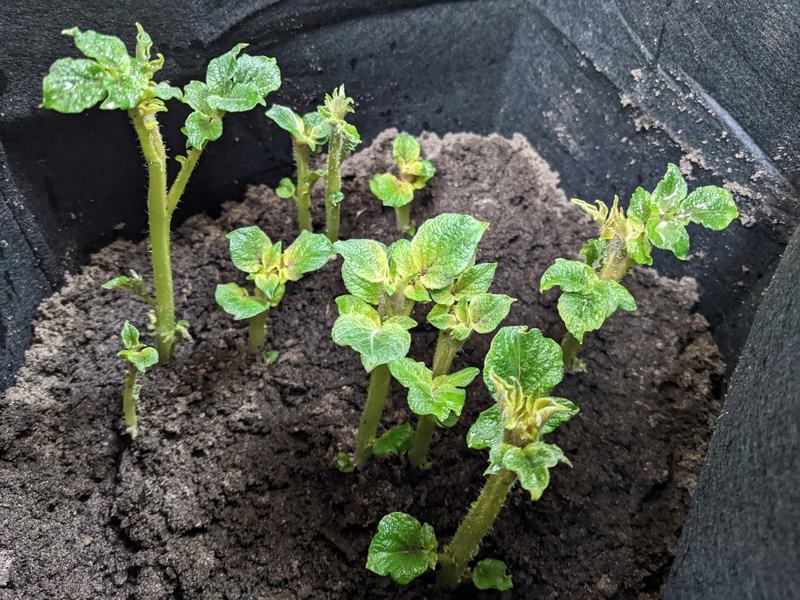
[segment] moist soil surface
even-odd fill
[[[448,541],[483,484],[488,452],[467,449],[465,431],[491,400],[479,377],[471,386],[460,425],[437,433],[427,471],[416,471],[395,455],[374,460],[362,471],[343,475],[332,466],[337,452],[352,451],[368,380],[355,351],[334,345],[329,334],[337,314],[334,297],[346,293],[340,278],[341,258],[289,287],[282,304],[270,312],[267,344],[280,358],[269,366],[246,349],[247,323],[234,321],[214,303],[215,285],[245,279],[230,263],[226,233],[237,227],[258,224],[274,239],[289,243],[296,235],[293,204],[264,188],[253,188],[244,202],[227,205],[221,217],[194,216],[174,234],[173,253],[178,315],[190,321],[194,343],[183,343],[168,368],[152,368],[146,375],[139,405],[141,437],[133,443],[125,433],[121,412],[122,373],[119,332],[126,317],[144,330],[147,307],[135,297],[98,288],[103,282],[132,268],[149,278],[147,245],[118,241],[97,254],[80,275],[69,276],[63,289],[42,304],[27,362],[0,405],[0,599],[173,598],[449,598],[434,587],[430,573],[404,588],[364,569],[368,545],[383,514],[402,510],[435,527],[440,543]],[[538,503],[515,487],[478,556],[505,559],[515,584],[510,592],[480,592],[465,584],[453,598],[660,598],[720,402],[723,365],[704,318],[693,310],[699,297],[693,279],[669,280],[641,267],[625,279],[640,309],[614,315],[599,333],[588,335],[583,355],[590,372],[567,376],[554,393],[574,400],[582,412],[551,436],[575,465],[553,468],[551,484]],[[556,310],[557,291],[538,294],[538,279],[556,257],[576,258],[583,241],[596,234],[593,223],[558,190],[558,180],[523,138],[423,135],[423,153],[439,170],[414,203],[416,223],[443,212],[464,212],[491,223],[480,246],[478,261],[500,263],[492,291],[518,297],[504,325],[526,324],[560,340],[564,331]],[[390,169],[393,130],[345,162],[342,238],[371,237],[388,243],[397,238],[393,213],[369,194],[369,176]],[[410,356],[430,363],[436,331],[426,324],[424,306],[413,314],[420,322]],[[481,366],[492,335],[472,335],[453,367]],[[402,388],[393,382],[383,423],[388,428],[411,418]],[[321,209],[314,214],[318,228],[324,219]]]

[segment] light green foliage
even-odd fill
[[[119,289],[131,292],[138,296],[152,306],[155,306],[155,299],[149,293],[140,275],[135,270],[129,270],[130,276],[119,276],[112,279],[101,286],[104,289],[110,290],[115,289]]]
[[[366,568],[382,576],[390,575],[397,583],[406,584],[423,574],[429,569],[435,569],[437,562],[437,550],[438,544],[433,528],[427,524],[422,524],[411,516],[404,513],[394,512],[383,517],[379,523],[377,533],[370,544]]]
[[[346,95],[344,85],[342,85],[334,91],[332,95],[326,95],[324,103],[317,111],[323,122],[329,124],[331,133],[335,129],[343,134],[344,138],[344,153],[347,154],[352,152],[361,141],[360,135],[353,125],[346,123],[345,119],[347,114],[355,112],[354,107],[354,100]]]
[[[568,331],[581,343],[586,332],[596,330],[618,309],[632,311],[636,309],[635,301],[628,291],[618,282],[601,280],[594,269],[589,264],[557,258],[555,263],[548,268],[541,278],[540,291],[545,291],[555,286],[561,287],[562,293],[558,302],[558,309]]]
[[[511,579],[507,572],[507,567],[505,563],[497,559],[487,558],[478,562],[472,571],[472,579],[475,586],[481,590],[496,589],[500,591],[504,591],[513,588],[513,584]]]
[[[140,333],[137,328],[126,320],[122,328],[121,337],[125,349],[119,352],[118,355],[130,363],[137,369],[139,373],[144,373],[146,369],[158,363],[159,357],[157,350],[140,342]]]
[[[350,473],[355,470],[355,466],[352,462],[350,456],[346,453],[338,453],[335,460],[335,465],[338,470],[343,473]]]
[[[449,375],[444,375],[433,378],[433,373],[425,364],[406,357],[389,363],[389,368],[393,376],[398,382],[409,390],[408,397],[409,406],[414,413],[421,416],[426,415],[433,415],[441,423],[445,423],[450,419],[451,415],[460,416],[466,396],[465,388],[481,371],[474,367],[469,367]]]
[[[414,188],[411,183],[404,181],[389,173],[384,173],[373,176],[369,182],[371,193],[381,200],[384,206],[397,208],[407,205],[413,200],[414,194]]]
[[[344,258],[342,269],[342,277],[348,291],[353,295],[370,304],[377,305],[381,298],[384,289],[391,288],[392,281],[390,280],[389,259],[387,255],[387,248],[379,242],[366,239],[353,239],[344,241],[339,241],[333,244],[333,250]]]
[[[349,346],[359,353],[365,370],[370,373],[376,366],[389,363],[406,355],[410,347],[411,337],[407,331],[417,325],[411,317],[397,316],[381,319],[377,310],[356,296],[348,295],[335,299],[340,313],[334,325],[332,335],[334,342],[343,346]]]
[[[409,204],[413,199],[414,191],[425,187],[426,182],[435,174],[435,169],[430,162],[420,159],[420,146],[414,137],[408,134],[401,134],[395,139],[393,149],[393,158],[400,174],[400,178],[390,173],[376,174],[370,181],[370,188],[373,194],[381,200],[384,206],[398,208]]]
[[[462,295],[460,300],[455,305],[437,304],[429,312],[427,320],[438,329],[449,331],[453,338],[462,342],[466,340],[473,331],[482,334],[493,332],[508,314],[511,306],[517,299],[501,294],[478,293],[471,296]]]
[[[235,283],[231,282],[230,283],[217,285],[215,292],[215,301],[229,314],[233,316],[235,320],[249,319],[269,309],[271,304],[266,300],[257,297],[251,296],[247,289],[243,288]]]
[[[284,199],[289,199],[294,198],[296,192],[296,188],[294,184],[291,180],[287,178],[280,179],[279,186],[275,190],[276,195]]]
[[[414,434],[413,428],[408,422],[391,429],[379,437],[375,442],[372,451],[375,456],[381,456],[392,453],[401,456],[408,452],[412,442]]]
[[[266,112],[266,116],[270,118],[283,129],[292,135],[295,141],[308,146],[313,153],[319,151],[326,142],[330,134],[330,125],[316,112],[308,113],[302,117],[294,112],[291,108],[279,105],[275,105]]]
[[[521,487],[530,493],[531,501],[539,500],[550,481],[549,470],[554,467],[560,462],[572,466],[557,446],[539,441],[534,441],[521,448],[511,444],[504,443],[494,447],[490,453],[490,466],[487,470],[486,474],[498,473],[504,469],[510,470],[516,473],[519,479]]]

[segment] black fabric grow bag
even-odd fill
[[[30,322],[41,299],[58,287],[64,270],[73,269],[116,235],[136,239],[144,236],[143,172],[128,124],[119,114],[96,111],[70,118],[39,109],[41,79],[55,58],[76,53],[58,31],[76,25],[118,35],[131,45],[135,20],[143,23],[167,58],[165,76],[180,85],[201,74],[208,59],[240,41],[250,41],[253,51],[277,57],[285,83],[272,100],[303,110],[315,107],[325,93],[343,81],[358,103],[358,127],[367,141],[389,125],[414,134],[422,130],[523,133],[561,176],[566,193],[586,199],[628,198],[637,184],[655,182],[670,161],[690,165],[695,185],[727,185],[736,196],[743,217],[723,233],[692,232],[693,256],[688,263],[662,258],[660,271],[697,277],[702,294],[700,310],[709,320],[724,356],[733,366],[747,337],[760,300],[798,219],[796,153],[800,122],[796,68],[800,11],[793,1],[697,3],[690,0],[612,1],[556,3],[543,0],[373,1],[178,0],[168,5],[147,1],[130,7],[95,1],[36,2],[0,7],[4,34],[0,40],[0,265],[4,279],[0,301],[0,387],[10,386],[31,338]],[[797,426],[773,437],[765,433],[774,420],[735,417],[759,399],[779,398],[797,414],[799,369],[787,358],[797,355],[797,304],[779,304],[799,287],[796,242],[770,299],[754,331],[725,408],[731,415],[712,447],[673,576],[671,597],[796,597],[797,519],[787,514],[797,503]],[[215,211],[222,200],[240,197],[247,184],[265,182],[273,185],[290,170],[288,140],[259,112],[228,116],[224,138],[209,148],[176,220],[199,211]],[[729,549],[741,547],[712,525],[719,499],[751,529],[751,538],[769,540],[776,527],[783,530],[782,544],[763,543],[750,562]],[[747,450],[772,466],[749,474],[736,468],[753,461],[734,460],[740,439],[759,440]],[[168,142],[175,148],[182,142],[176,132],[185,114],[176,109],[164,118]],[[741,479],[750,482],[760,473],[784,486],[741,485],[738,494],[718,496]],[[747,368],[752,364],[783,365],[780,378],[765,368]],[[765,565],[786,577],[755,577]],[[755,392],[770,389],[769,398]]]

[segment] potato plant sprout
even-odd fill
[[[142,281],[123,276],[111,280],[103,287],[128,290],[140,296],[155,309],[154,332],[160,362],[165,363],[171,358],[176,343],[188,336],[185,323],[176,323],[170,252],[170,235],[171,219],[194,169],[206,145],[222,136],[222,118],[228,112],[245,112],[265,103],[264,97],[280,87],[280,72],[273,57],[239,55],[248,44],[238,44],[229,52],[209,62],[205,82],[191,81],[181,90],[163,81],[156,83],[152,78],[163,66],[164,56],[151,60],[152,39],[137,22],[136,56],[129,56],[125,45],[119,38],[75,28],[64,30],[63,34],[73,37],[77,47],[87,59],[61,58],[53,64],[43,82],[43,106],[64,113],[80,113],[100,103],[101,110],[125,110],[131,119],[146,161],[149,177],[147,210],[149,221],[151,255],[156,297],[150,297]],[[167,180],[167,155],[156,114],[167,111],[165,102],[173,99],[181,101],[194,109],[187,118],[183,130],[187,137],[186,155],[176,157],[181,169],[169,186]]]
[[[325,170],[309,171],[309,162],[312,155],[320,152],[327,141],[330,133],[330,126],[317,111],[300,116],[287,106],[275,105],[266,112],[267,116],[292,136],[293,152],[297,175],[296,185],[288,178],[282,178],[276,191],[278,197],[295,200],[298,213],[298,225],[300,230],[313,231],[311,216],[311,190],[318,179],[325,176]]]
[[[362,364],[370,376],[368,395],[359,426],[354,465],[362,467],[372,455],[376,445],[381,452],[392,450],[401,453],[408,449],[412,431],[407,425],[392,430],[376,443],[376,436],[391,380],[389,364],[406,356],[412,339],[408,331],[418,324],[410,315],[416,302],[427,303],[439,293],[449,293],[455,282],[474,262],[477,246],[488,224],[467,215],[443,214],[425,222],[411,241],[402,239],[387,247],[377,241],[360,239],[341,241],[334,244],[333,249],[343,256],[342,276],[349,294],[336,299],[339,315],[332,332],[333,340],[339,345],[351,347],[361,355]],[[341,455],[336,459],[341,469],[350,469],[347,455]]]
[[[483,378],[495,404],[481,414],[468,432],[467,445],[475,449],[490,449],[486,484],[449,543],[440,550],[434,529],[405,513],[391,513],[382,518],[369,548],[366,568],[380,575],[390,575],[397,582],[405,585],[428,570],[437,570],[438,584],[451,589],[469,577],[479,589],[509,589],[512,585],[504,563],[496,559],[483,559],[473,569],[468,566],[477,554],[482,540],[492,527],[512,487],[517,483],[529,493],[532,501],[538,500],[550,482],[550,469],[561,463],[570,464],[559,447],[544,442],[544,437],[578,413],[578,407],[568,400],[550,395],[551,390],[563,379],[562,351],[556,342],[544,337],[539,330],[518,326],[499,329],[484,362]]]
[[[434,175],[436,170],[429,161],[420,159],[420,147],[417,141],[413,136],[403,133],[396,138],[393,145],[393,158],[400,176],[398,177],[390,173],[385,173],[374,175],[370,181],[370,190],[384,205],[395,209],[398,229],[401,233],[414,233],[410,216],[412,203],[415,191],[424,188],[428,180]]]
[[[632,296],[619,282],[636,264],[652,265],[651,247],[672,251],[679,260],[686,260],[689,250],[689,237],[685,226],[691,222],[713,230],[724,230],[739,214],[733,198],[726,190],[715,186],[700,187],[687,195],[688,187],[676,165],[669,164],[666,174],[651,194],[639,186],[633,194],[627,213],[618,206],[619,199],[615,196],[611,209],[598,199],[595,207],[580,200],[572,200],[590,214],[600,227],[600,237],[590,240],[580,251],[586,262],[558,259],[541,277],[540,292],[559,285],[562,292],[558,301],[558,311],[567,329],[562,345],[565,370],[569,372],[584,371],[586,366],[577,356],[586,332],[597,330],[617,309],[636,310],[636,304]]]
[[[137,376],[145,373],[146,369],[158,363],[159,358],[157,350],[140,342],[140,333],[138,329],[126,320],[121,331],[121,339],[125,348],[117,354],[127,362],[127,370],[124,377],[123,410],[128,434],[135,440],[139,434],[136,406],[141,390],[141,384],[137,383]]]
[[[322,268],[330,259],[333,253],[331,242],[323,234],[314,234],[303,230],[298,238],[283,252],[281,242],[272,243],[268,236],[256,225],[237,229],[227,235],[233,264],[247,274],[247,279],[254,282],[255,287],[253,293],[233,282],[216,286],[215,297],[217,303],[237,320],[249,319],[249,345],[254,350],[261,350],[265,344],[266,326],[268,311],[278,305],[285,294],[287,282],[299,280],[305,274]],[[273,353],[272,360],[277,357]]]
[[[326,189],[325,193],[326,215],[326,234],[332,243],[339,239],[340,219],[340,205],[344,198],[344,194],[341,190],[341,167],[345,157],[354,150],[357,145],[361,143],[360,135],[354,126],[345,121],[346,114],[355,112],[353,106],[354,102],[352,98],[346,96],[344,86],[343,84],[330,95],[326,95],[324,104],[318,108],[318,113],[329,127],[328,155],[327,168],[325,172]]]

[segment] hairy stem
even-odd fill
[[[311,208],[309,177],[309,162],[311,153],[309,145],[298,142],[293,137],[293,151],[297,173],[297,181],[296,202],[298,214],[298,226],[300,230],[313,231],[310,208]]]
[[[340,202],[337,198],[341,192],[341,168],[344,152],[344,133],[338,126],[332,126],[329,141],[329,148],[326,179],[326,235],[332,243],[338,241],[340,225]]]
[[[411,225],[410,214],[411,216],[411,202],[403,206],[395,208],[396,218],[398,230],[402,233],[408,231]]]
[[[424,415],[420,417],[408,456],[411,465],[417,468],[422,467],[426,462],[427,454],[436,426],[436,418],[432,415]],[[438,338],[433,363],[433,378],[448,374],[456,353],[463,347],[463,342],[452,337],[448,331],[440,330]]]
[[[374,368],[370,375],[370,381],[367,401],[361,417],[358,433],[355,460],[356,466],[363,467],[372,455],[372,451],[383,410],[387,400],[389,386],[391,379],[391,374],[387,365],[383,364]]]
[[[480,495],[457,530],[451,542],[438,557],[440,569],[436,578],[440,585],[450,588],[456,587],[464,575],[469,562],[474,558],[478,551],[482,540],[491,528],[504,503],[509,491],[516,480],[516,473],[509,470],[503,470],[496,474],[488,476],[487,481]]]
[[[193,171],[207,142],[204,142],[202,149],[190,148],[187,152],[186,160],[182,164],[180,170],[169,190],[167,198],[167,211],[170,217],[176,208],[184,192]]]
[[[170,251],[170,235],[171,213],[168,209],[167,192],[166,154],[156,118],[154,114],[143,114],[135,107],[129,111],[147,164],[149,177],[148,192],[148,214],[150,234],[151,255],[156,295],[156,330],[155,334],[160,365],[168,362],[172,355],[175,342],[174,336],[175,320],[174,300]]]
[[[139,434],[138,422],[136,412],[136,401],[138,397],[138,391],[136,388],[137,368],[132,364],[130,364],[127,371],[124,376],[123,410],[128,433],[130,434],[132,439],[136,439]]]

